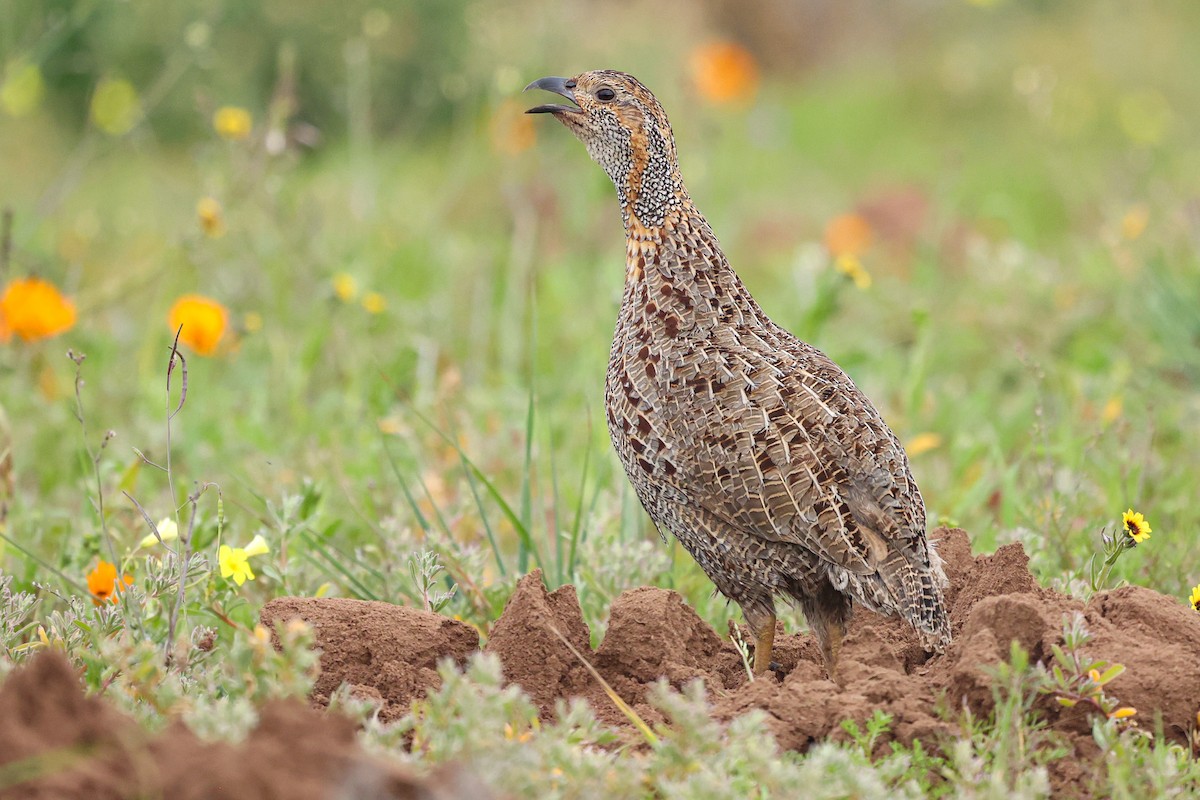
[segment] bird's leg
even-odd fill
[[[831,680],[841,686],[843,685],[838,674],[838,659],[846,626],[851,610],[849,598],[836,592],[830,585],[818,594],[802,598],[801,605],[812,632],[818,644],[827,673]]]
[[[753,671],[756,675],[761,675],[770,670],[772,652],[776,626],[776,616],[773,610],[764,609],[756,606],[743,607],[743,612],[751,631],[755,638],[755,649]]]
[[[753,668],[755,675],[765,674],[771,667],[771,660],[776,624],[776,616],[772,613],[763,629],[756,634],[755,648],[755,656]]]
[[[839,677],[837,669],[838,659],[844,634],[844,623],[840,620],[828,620],[824,627],[814,625],[813,630],[819,642],[821,653],[827,673],[830,679],[840,687],[844,684]]]

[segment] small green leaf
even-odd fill
[[[1069,670],[1072,668],[1072,663],[1061,648],[1057,645],[1051,645],[1052,653],[1055,659],[1064,669]]]

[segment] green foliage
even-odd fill
[[[1125,672],[1125,666],[1089,657],[1081,651],[1092,639],[1082,614],[1076,612],[1063,618],[1063,646],[1052,645],[1053,660],[1050,673],[1053,681],[1047,681],[1040,691],[1055,694],[1058,704],[1070,708],[1082,702],[1102,715],[1101,721],[1113,723],[1115,728],[1130,720],[1137,711],[1127,707],[1122,708],[1116,698],[1108,695],[1103,688]]]
[[[438,575],[446,569],[438,560],[437,554],[426,549],[411,556],[408,563],[410,577],[424,609],[431,612],[439,612],[454,596],[456,587],[452,585],[449,590],[442,591],[436,589]]]
[[[1034,709],[1034,704],[1046,686],[1047,677],[1042,666],[1030,664],[1028,653],[1014,640],[1011,645],[1009,659],[990,668],[994,709],[989,719],[984,722],[967,719],[974,751],[963,742],[953,748],[949,768],[958,784],[976,785],[969,797],[1042,797],[1048,792],[1047,762],[1069,755],[1069,748],[1058,744],[1041,717]]]
[[[413,753],[423,762],[468,761],[492,780],[495,787],[514,795],[562,798],[602,796],[614,798],[730,798],[791,796],[799,785],[813,798],[864,797],[922,797],[916,783],[904,777],[905,760],[893,758],[873,768],[853,751],[829,744],[816,747],[805,759],[779,754],[759,712],[740,717],[726,727],[713,721],[703,688],[695,682],[679,693],[662,684],[652,692],[651,703],[671,721],[659,730],[661,738],[643,754],[626,753],[613,748],[614,736],[597,723],[592,711],[581,700],[560,708],[554,724],[538,725],[533,707],[516,687],[503,688],[497,660],[480,654],[463,674],[446,665],[441,669],[442,689],[414,705],[413,713],[392,727],[368,723],[365,740],[386,751],[402,737],[411,737]]]
[[[865,723],[865,729],[860,727],[855,720],[843,720],[841,727],[861,750],[864,757],[870,759],[874,751],[876,743],[881,735],[889,731],[893,720],[893,716],[877,708],[872,715]]]
[[[194,96],[200,92],[210,104],[212,93],[236,103],[266,106],[274,89],[293,93],[286,100],[304,109],[306,122],[340,135],[346,128],[339,78],[349,69],[360,70],[370,92],[388,92],[394,101],[375,113],[380,132],[401,125],[426,134],[437,130],[453,116],[455,103],[478,101],[478,88],[445,84],[444,73],[464,68],[470,55],[466,33],[470,4],[418,2],[390,9],[362,0],[353,0],[331,15],[321,4],[298,4],[285,9],[272,3],[219,0],[197,7],[182,3],[156,7],[85,0],[71,3],[51,1],[16,5],[5,12],[5,23],[12,35],[0,38],[0,64],[19,57],[39,68],[48,102],[67,124],[83,124],[95,86],[88,78],[95,74],[118,76],[132,84],[157,135],[168,141],[188,141],[207,125],[207,119],[195,113]],[[280,67],[303,58],[303,68],[288,76],[290,85],[274,84]]]
[[[1200,761],[1185,748],[1160,738],[1152,738],[1127,729],[1123,730],[1097,718],[1093,722],[1096,741],[1105,753],[1103,775],[1097,782],[1096,793],[1114,797],[1130,797],[1181,798],[1194,797],[1200,782]]]

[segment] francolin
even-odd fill
[[[754,671],[769,670],[776,626],[775,597],[779,594],[798,602],[820,647],[828,675],[836,681],[838,652],[853,601],[881,614],[902,616],[916,631],[925,649],[941,652],[952,637],[941,589],[946,580],[936,551],[926,539],[926,513],[904,449],[871,402],[829,357],[769,320],[728,263],[709,224],[693,204],[680,175],[671,125],[656,98],[636,78],[620,72],[599,69],[568,78],[546,77],[527,86],[563,95],[571,104],[539,105],[528,112],[552,114],[579,139],[616,185],[627,242],[626,280],[607,372],[605,405],[611,440],[638,497],[658,529],[672,532],[726,597],[738,603],[755,638]]]

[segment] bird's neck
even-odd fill
[[[758,306],[728,263],[710,226],[685,193],[678,205],[668,210],[658,225],[646,226],[636,218],[626,220],[627,264],[621,319],[623,325],[639,327],[673,338],[680,333],[698,335],[722,321],[740,324],[761,315]]]
[[[623,221],[628,235],[639,228],[650,229],[662,227],[670,216],[689,209],[697,215],[673,158],[661,150],[634,146],[632,150],[632,162],[622,180],[616,180]]]

